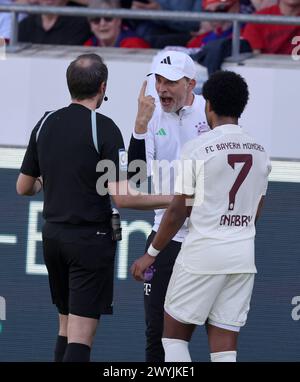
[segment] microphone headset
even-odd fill
[[[105,94],[104,99],[104,101],[108,101],[108,98]]]

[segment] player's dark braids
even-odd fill
[[[243,77],[236,73],[231,71],[218,71],[211,75],[211,76],[205,83],[203,87],[203,96],[205,100],[209,100],[213,111],[219,116],[224,116],[228,117],[239,118],[244,110],[249,98],[249,93],[247,84]]]

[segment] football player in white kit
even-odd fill
[[[172,203],[164,215],[159,228],[147,252],[143,257],[143,264],[148,267],[154,262],[155,256],[166,246],[189,215],[189,232],[184,241],[173,269],[165,300],[164,330],[162,339],[166,362],[191,361],[188,344],[196,326],[206,324],[210,349],[211,360],[215,362],[235,362],[239,330],[246,323],[256,270],[254,254],[255,223],[260,211],[267,188],[268,176],[271,170],[270,161],[262,145],[258,143],[238,125],[238,121],[248,101],[249,95],[247,84],[240,75],[229,71],[219,71],[211,76],[202,89],[206,103],[205,112],[211,131],[187,143],[183,148],[181,156],[181,171],[179,170],[175,186],[176,194]],[[131,270],[137,280],[143,279],[144,267],[135,266]]]
[[[174,194],[174,178],[173,163],[179,160],[181,150],[185,143],[209,131],[205,114],[205,101],[202,96],[194,94],[196,70],[196,66],[192,59],[185,53],[173,51],[162,51],[155,60],[151,71],[158,99],[146,94],[146,82],[142,87],[139,98],[139,103],[135,126],[128,150],[128,164],[136,160],[145,160],[147,167],[147,175],[152,176],[152,180],[155,187],[155,193]],[[144,303],[146,330],[146,337],[145,358],[146,362],[164,362],[164,351],[161,339],[163,331],[164,315],[164,302],[167,289],[175,261],[187,232],[187,224],[184,223],[145,274],[144,287]],[[145,251],[146,251],[160,225],[165,210],[155,210],[155,217],[152,231],[147,239]],[[161,166],[162,177],[160,169],[155,166],[158,161]],[[139,260],[134,263],[139,267]]]

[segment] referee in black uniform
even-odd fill
[[[46,113],[33,129],[17,183],[17,192],[21,195],[34,195],[43,188],[44,192],[44,203],[43,216],[46,222],[42,231],[44,258],[48,272],[52,299],[59,312],[59,330],[55,351],[55,361],[74,362],[82,362],[89,361],[91,348],[99,319],[102,314],[112,314],[114,262],[116,243],[112,238],[111,220],[112,210],[109,194],[111,194],[117,207],[128,207],[142,209],[164,208],[171,202],[171,197],[157,196],[133,196],[123,191],[128,189],[126,178],[127,171],[123,139],[120,130],[110,118],[95,112],[105,98],[108,69],[97,54],[86,54],[80,56],[70,64],[67,70],[67,81],[72,100],[70,105],[59,110]],[[115,171],[97,173],[96,169],[101,160],[110,161]],[[107,185],[106,191],[95,186],[101,176],[106,177],[108,181],[98,183]]]

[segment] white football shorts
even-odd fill
[[[247,319],[253,287],[255,274],[246,273],[240,274],[210,274],[206,275],[187,272],[183,269],[182,265],[175,263],[167,291],[164,308],[167,313],[179,322],[199,325],[203,325],[207,322],[215,326],[234,331],[239,331],[240,327],[244,326]]]

